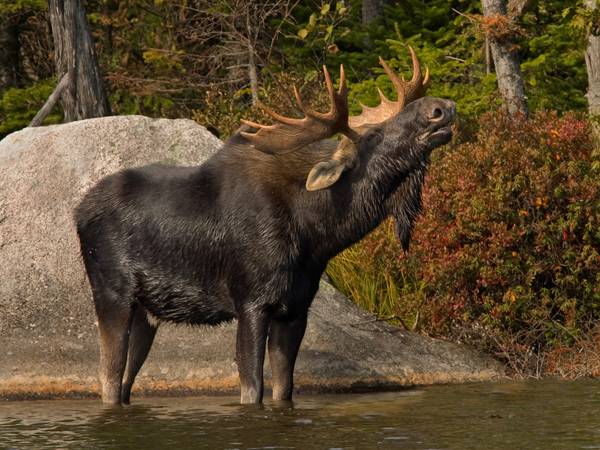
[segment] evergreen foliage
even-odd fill
[[[484,32],[477,22],[481,2],[473,0],[410,0],[386,4],[384,16],[365,27],[361,25],[359,0],[341,0],[334,2],[300,2],[288,17],[269,20],[264,35],[277,37],[265,53],[257,53],[262,89],[272,91],[283,73],[296,73],[305,83],[319,78],[322,63],[332,68],[344,62],[349,77],[353,112],[359,112],[358,99],[368,105],[377,102],[376,85],[388,93],[391,88],[376,60],[380,55],[406,76],[411,76],[405,45],[412,45],[431,71],[433,80],[431,94],[456,100],[462,117],[472,118],[499,105],[494,72],[486,73]],[[216,3],[194,2],[135,0],[90,0],[86,5],[101,65],[108,81],[113,110],[119,114],[141,114],[166,117],[205,117],[203,109],[217,97],[221,97],[224,111],[233,108],[243,114],[251,107],[247,71],[243,57],[237,67],[216,65],[213,54],[223,48],[218,36],[212,38],[198,32],[206,22],[231,13],[234,2],[224,0]],[[535,2],[517,21],[522,31],[517,40],[531,109],[552,109],[560,112],[585,109],[586,72],[583,57],[584,41],[582,37],[592,18],[586,16],[580,0],[546,0]],[[0,17],[17,14],[45,14],[46,2],[41,0],[0,1]],[[232,129],[221,127],[221,135],[227,135]],[[232,44],[231,53],[241,50]],[[35,85],[39,81],[33,76],[30,83]],[[30,100],[18,108],[34,104]],[[4,130],[15,130],[5,125]]]
[[[47,9],[47,1],[43,0],[0,0],[0,15],[5,15],[20,14],[28,12],[36,12],[43,11]]]
[[[25,88],[11,88],[2,93],[0,97],[0,137],[27,126],[52,92],[56,84],[55,79],[47,79]],[[62,113],[55,108],[54,112],[46,118],[45,124],[53,124],[62,122]]]

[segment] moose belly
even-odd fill
[[[228,297],[222,293],[218,285],[208,285],[204,286],[191,280],[180,279],[176,277],[154,276],[138,276],[138,288],[136,292],[136,299],[152,316],[160,321],[166,321],[191,324],[207,324],[212,325],[231,320],[235,317],[233,306]]]

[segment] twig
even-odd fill
[[[385,322],[393,320],[397,320],[402,326],[406,331],[415,331],[418,323],[420,314],[418,312],[415,320],[415,324],[411,327],[408,327],[406,323],[400,316],[396,315],[380,316],[376,316],[375,318],[365,321],[348,324],[355,328],[359,326],[379,322]]]
[[[466,60],[455,57],[448,55],[447,55],[443,57],[448,60],[452,60],[457,61],[462,63],[466,63]]]
[[[52,110],[60,98],[61,94],[70,82],[70,77],[68,71],[62,78],[54,90],[45,103],[32,120],[29,125],[29,127],[37,127],[42,125],[43,121],[48,115]]]
[[[463,13],[454,8],[452,8],[452,11],[463,17],[467,18],[469,20],[474,23],[480,23],[474,17],[468,14]]]
[[[379,322],[387,321],[396,319],[401,321],[400,322],[404,325],[402,319],[395,315],[391,315],[387,316],[376,316],[375,318],[368,320],[354,323],[350,323],[349,326],[356,327],[363,325]]]

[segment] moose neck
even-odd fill
[[[345,175],[342,179],[329,189],[313,193],[305,193],[303,197],[309,206],[305,213],[301,212],[304,233],[311,243],[313,255],[317,258],[323,258],[324,262],[361,239],[380,224],[388,215],[393,214],[396,218],[408,215],[411,219],[403,222],[402,227],[410,227],[420,208],[421,185],[427,162],[416,158],[411,163],[374,155],[358,167]],[[402,198],[405,194],[415,198]]]
[[[376,152],[363,151],[358,166],[348,171],[330,188],[316,191],[307,191],[305,187],[306,176],[313,165],[329,158],[337,146],[336,141],[324,141],[303,150],[276,157],[251,149],[244,140],[234,136],[215,157],[219,160],[219,167],[228,171],[220,178],[228,187],[227,197],[245,199],[248,194],[268,199],[272,208],[281,214],[278,223],[281,233],[289,236],[285,246],[298,249],[306,261],[323,268],[328,260],[361,239],[380,224],[390,214],[399,222],[404,235],[410,235],[410,227],[420,208],[421,185],[428,160],[405,152],[404,157],[389,157]]]

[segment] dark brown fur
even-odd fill
[[[154,166],[123,170],[102,180],[84,197],[75,214],[81,249],[94,297],[101,338],[101,377],[104,402],[114,403],[128,402],[133,382],[151,346],[157,326],[147,318],[194,324],[214,324],[238,318],[237,353],[242,403],[261,402],[263,394],[263,364],[267,338],[273,371],[274,399],[291,400],[294,362],[305,330],[307,313],[328,260],[366,235],[390,214],[396,218],[402,244],[407,247],[413,222],[420,208],[421,186],[431,150],[450,139],[449,125],[454,115],[454,104],[445,100],[426,98],[411,103],[403,112],[379,126],[367,127],[355,142],[359,160],[328,188],[309,192],[304,183],[314,164],[329,159],[338,144],[325,140],[295,151],[269,155],[256,150],[243,136],[236,134],[204,165],[189,168]]]

